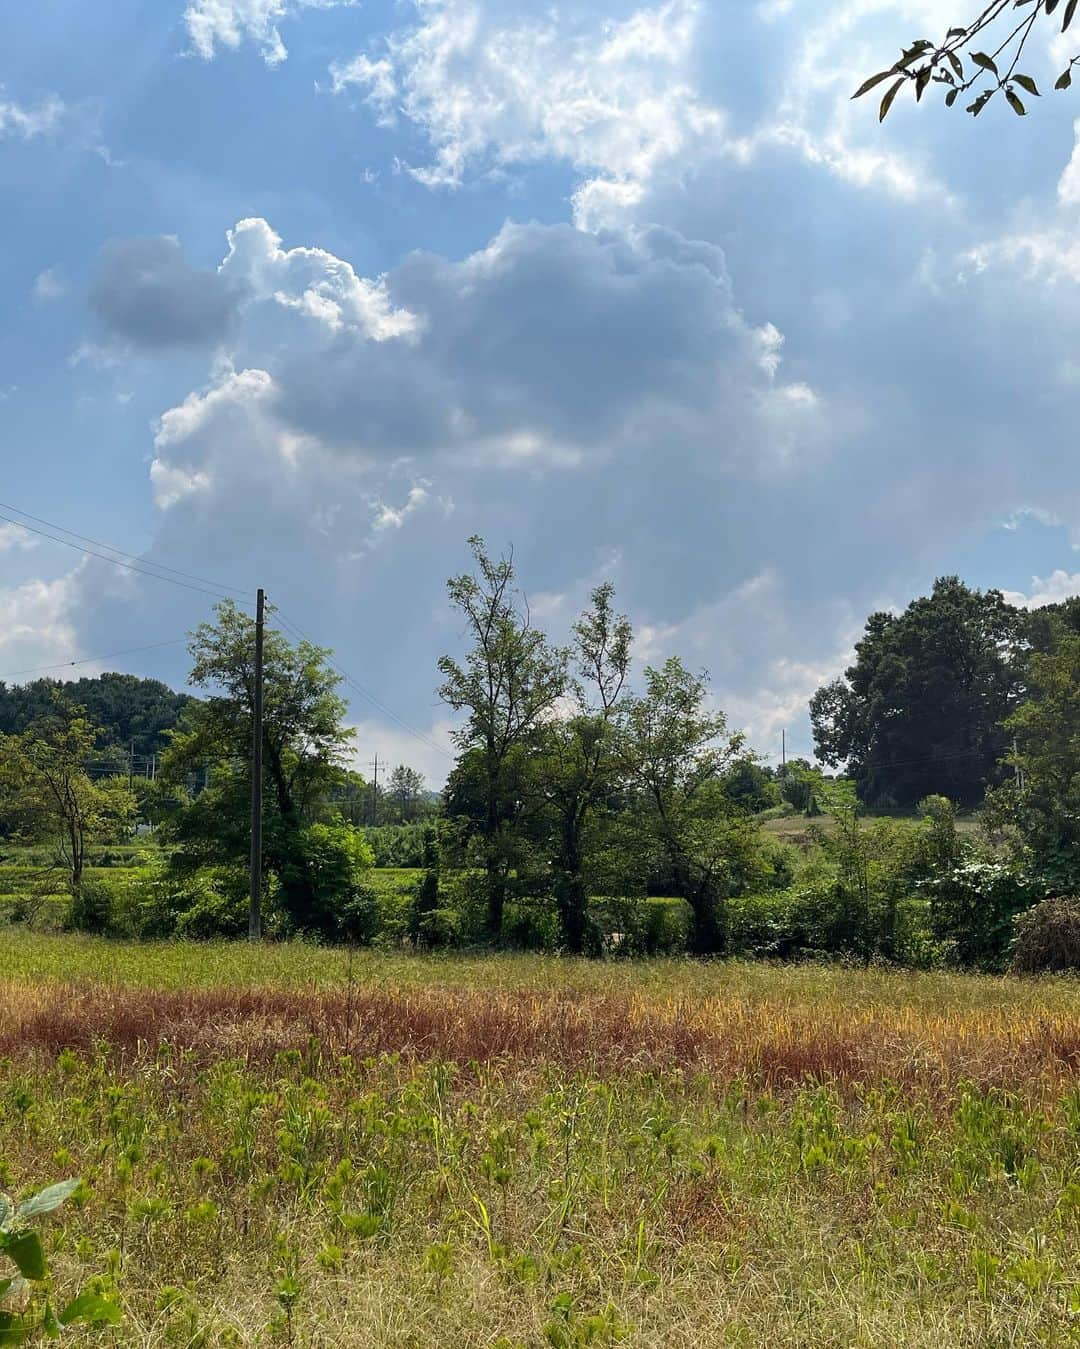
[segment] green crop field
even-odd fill
[[[0,1167],[3,1187],[21,1194],[48,1180],[83,1177],[75,1199],[42,1224],[58,1298],[89,1282],[120,1300],[123,1322],[99,1335],[110,1345],[577,1346],[581,1345],[974,1346],[1066,1345],[1080,1337],[1080,989],[1074,982],[683,961],[585,963],[538,955],[424,957],[290,945],[140,944],[36,934],[0,930]]]

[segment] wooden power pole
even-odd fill
[[[261,938],[262,843],[263,805],[263,673],[265,594],[261,587],[257,593],[257,606],[255,636],[253,714],[251,769],[251,838],[249,906],[249,940],[258,942]]]

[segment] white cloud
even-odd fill
[[[155,449],[165,449],[193,437],[226,408],[265,404],[275,396],[274,380],[265,370],[248,369],[238,372],[230,372],[206,390],[189,394],[181,404],[164,412],[158,422],[154,439]]]
[[[29,550],[37,546],[38,540],[33,534],[18,524],[12,523],[1,523],[0,528],[0,553],[16,550],[23,551]]]
[[[17,136],[25,140],[52,133],[58,129],[67,111],[65,103],[57,96],[50,96],[33,106],[24,106],[13,101],[0,98],[0,137],[7,135]]]
[[[375,519],[372,527],[376,534],[392,530],[399,530],[409,517],[426,506],[430,502],[429,484],[415,484],[410,490],[405,501],[400,507],[393,507],[380,500],[375,503]]]
[[[189,472],[160,458],[154,458],[151,463],[150,476],[155,505],[160,509],[167,510],[194,493],[207,491],[211,486],[211,479],[208,473],[200,471]]]
[[[35,278],[33,289],[33,296],[38,302],[45,303],[56,301],[63,298],[70,290],[62,269],[58,265],[44,270]]]
[[[417,331],[417,317],[403,309],[394,309],[389,302],[385,280],[361,278],[351,265],[325,250],[306,247],[282,248],[280,238],[263,219],[244,219],[228,232],[229,251],[219,270],[222,276],[245,287],[254,299],[271,299],[284,307],[294,309],[333,331],[348,328],[376,342],[406,336]]]
[[[36,579],[17,586],[0,588],[0,679],[21,676],[22,672],[76,658],[78,651],[75,629],[77,570],[52,581]]]
[[[427,790],[439,790],[443,785],[457,752],[451,739],[454,723],[448,719],[438,718],[425,728],[416,727],[416,734],[386,719],[378,719],[377,715],[355,723],[354,766],[370,783],[373,773],[372,760],[378,754],[380,786],[384,786],[396,765],[405,764],[418,770],[425,776]]]
[[[486,0],[419,0],[420,24],[389,39],[387,55],[374,59],[363,55],[332,67],[334,89],[360,88],[383,117],[395,106],[425,131],[434,151],[433,162],[408,169],[418,180],[432,187],[459,185],[468,172],[496,170],[549,158],[564,160],[587,177],[579,189],[583,208],[606,194],[624,202],[637,196],[658,165],[674,160],[695,140],[717,134],[722,117],[697,94],[688,74],[702,6],[695,0],[674,0],[635,12],[622,21],[580,20],[558,11],[516,13]]]
[[[213,59],[219,48],[236,50],[246,41],[252,41],[259,47],[267,66],[275,66],[287,59],[288,53],[278,27],[279,23],[300,10],[316,8],[331,8],[341,4],[352,4],[356,0],[191,0],[183,16],[194,51],[205,60]]]
[[[1080,573],[1069,573],[1062,569],[1055,569],[1047,578],[1033,576],[1030,593],[1014,591],[1004,591],[1005,597],[1009,603],[1021,608],[1036,609],[1080,595]]]

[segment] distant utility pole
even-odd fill
[[[374,756],[373,767],[372,816],[372,822],[373,826],[377,826],[378,822],[378,768],[379,764],[377,751]]]
[[[782,729],[782,775],[786,775],[786,729]]]
[[[263,806],[263,669],[265,598],[264,589],[257,590],[257,606],[255,636],[251,785],[251,834],[249,912],[249,940],[258,941],[261,937],[262,842]]]

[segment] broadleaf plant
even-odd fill
[[[8,1262],[14,1269],[0,1277],[0,1349],[29,1343],[40,1338],[56,1338],[73,1325],[115,1325],[121,1318],[120,1308],[115,1301],[91,1290],[83,1290],[57,1313],[50,1298],[48,1265],[40,1235],[28,1225],[29,1220],[49,1214],[61,1206],[79,1186],[79,1179],[70,1179],[43,1189],[17,1206],[6,1194],[0,1193],[0,1258]]]

